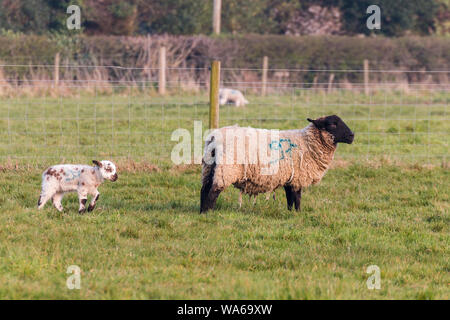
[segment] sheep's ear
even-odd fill
[[[321,129],[325,128],[325,120],[324,118],[320,118],[315,120],[313,120],[309,118],[306,119],[310,122],[313,123],[316,128]]]
[[[100,168],[102,167],[102,163],[96,160],[91,161],[97,166]]]

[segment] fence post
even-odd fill
[[[335,75],[336,74],[332,73],[329,75],[328,88],[328,93],[331,93],[332,92],[332,88]]]
[[[265,96],[267,92],[267,82],[268,64],[268,58],[269,57],[265,56],[263,58],[263,65],[262,82],[262,90],[261,92],[262,96]]]
[[[159,51],[159,75],[158,90],[159,94],[164,95],[166,92],[166,47],[162,46]]]
[[[220,33],[221,25],[221,0],[214,0],[213,7],[213,33],[217,35],[221,34]]]
[[[219,95],[220,73],[220,61],[212,61],[211,67],[210,80],[210,100],[209,123],[209,128],[214,129],[219,127]]]
[[[147,75],[149,89],[152,85],[151,81],[152,83],[151,60],[151,40],[149,35],[147,35],[146,40],[147,61],[146,67],[148,68],[147,71]]]
[[[366,95],[369,95],[369,63],[368,59],[364,59],[364,91]]]
[[[59,84],[59,74],[60,56],[60,52],[56,53],[54,63],[54,85],[56,88]]]

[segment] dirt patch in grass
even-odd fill
[[[160,172],[161,170],[159,167],[149,162],[144,161],[138,162],[133,161],[135,160],[128,159],[126,160],[118,161],[116,164],[118,171],[135,173],[138,172]]]
[[[184,165],[179,165],[173,166],[170,170],[171,172],[176,173],[196,173],[200,171],[201,169],[201,165],[197,164],[186,164]]]
[[[441,168],[448,169],[450,165],[448,161],[444,160],[440,163],[424,163],[400,161],[386,157],[376,159],[366,160],[350,159],[335,159],[331,164],[330,169],[343,168],[347,168],[353,165],[361,165],[368,168],[373,168],[377,169],[385,167],[397,167],[408,170],[419,170]],[[148,161],[136,161],[132,159],[125,159],[117,160],[111,159],[116,165],[119,172],[124,172],[135,173],[142,172],[146,173],[168,171],[175,174],[192,173],[199,173],[201,170],[201,165],[197,164],[169,165],[160,166]],[[51,165],[69,163],[74,163],[74,161],[69,161],[63,160],[49,164],[24,163],[19,161],[8,158],[7,160],[0,164],[0,172],[14,171],[15,172],[32,172],[38,170],[43,170],[47,168]]]

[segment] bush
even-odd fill
[[[168,49],[168,67],[194,67],[198,75],[204,77],[206,73],[200,70],[208,67],[212,59],[221,59],[223,68],[261,68],[263,55],[269,56],[269,68],[329,70],[361,70],[364,58],[370,60],[370,69],[383,70],[415,70],[419,71],[446,70],[450,69],[450,43],[447,38],[433,37],[409,37],[395,38],[371,37],[367,38],[334,36],[327,37],[309,36],[302,37],[267,35],[257,35],[214,37],[198,36],[157,36],[147,37],[97,36],[93,37],[81,36],[54,36],[50,38],[41,36],[27,36],[14,34],[0,35],[0,60],[5,63],[36,64],[53,64],[55,53],[60,51],[62,63],[86,65],[112,65],[134,67],[145,67],[158,68],[158,47],[164,44]],[[148,78],[145,70],[110,70],[108,80]],[[288,79],[294,81],[312,82],[315,74],[319,76],[319,81],[328,81],[320,78],[326,73],[291,72]],[[361,81],[361,73],[350,73],[336,72],[335,80]],[[376,73],[372,76],[378,81],[395,80],[390,74]],[[24,72],[32,72],[27,69],[21,69],[22,75],[17,69],[4,71],[11,77],[22,77]],[[233,76],[235,80],[244,74],[237,69]],[[416,75],[410,82],[422,80]],[[259,78],[261,72],[253,71]]]

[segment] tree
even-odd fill
[[[297,34],[309,34],[314,30],[327,34],[381,34],[387,36],[399,36],[410,33],[424,35],[432,34],[437,30],[441,34],[447,31],[450,4],[448,0],[274,0],[222,0],[222,33]],[[79,4],[82,9],[82,23],[86,34],[132,35],[137,34],[210,34],[212,30],[212,0],[0,0],[0,28],[27,33],[68,33],[65,23],[67,18],[66,9],[71,4]],[[369,16],[366,12],[367,7],[374,4],[381,7],[381,30],[369,30],[366,26],[366,21]],[[325,29],[324,22],[331,26]]]
[[[66,10],[70,4],[75,4],[82,5],[82,1],[60,0],[0,0],[0,28],[11,30],[17,32],[42,34],[50,32],[64,32],[67,30],[65,21],[67,17]]]
[[[138,0],[139,18],[138,32],[143,33],[162,34],[160,33],[179,34],[202,34],[209,33],[211,28],[212,6],[212,1],[184,0],[167,0],[163,1],[153,0]]]
[[[435,20],[436,22],[436,33],[440,35],[450,35],[450,0],[438,0],[438,4],[437,5],[438,7]]]
[[[136,1],[132,0],[123,1],[111,0],[85,0],[84,2],[83,15],[85,19],[83,25],[87,34],[100,34],[123,35],[131,35],[136,33],[138,23],[137,19],[138,15],[138,11]]]
[[[399,36],[413,32],[424,35],[430,34],[435,30],[434,21],[434,17],[437,7],[435,0],[379,0],[375,1],[371,0],[361,0],[357,1],[349,0],[340,0],[340,7],[343,13],[344,28],[348,33],[353,34],[357,33],[364,34],[382,34],[388,36]],[[368,17],[365,10],[372,4],[378,5],[381,9],[381,30],[369,30],[366,26],[366,21]]]
[[[31,0],[27,1],[9,0],[0,0],[0,27],[6,29],[18,32],[35,33],[42,33],[48,30],[51,19],[51,10],[45,0]]]

